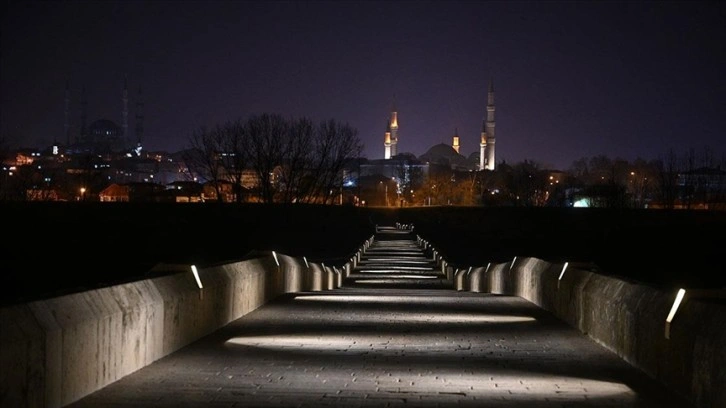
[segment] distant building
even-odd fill
[[[441,143],[431,147],[429,150],[418,158],[419,161],[439,166],[447,167],[458,170],[467,170],[471,167],[465,157],[457,152],[454,147],[443,143]]]
[[[168,184],[164,193],[165,199],[164,201],[168,201],[180,203],[196,203],[205,201],[205,186],[199,182],[191,181],[176,181]]]
[[[129,187],[125,185],[120,185],[115,183],[110,185],[104,189],[99,193],[99,200],[102,202],[129,202],[130,197],[129,192]]]
[[[495,103],[493,82],[490,80],[488,89],[486,111],[482,124],[482,129],[479,141],[479,154],[474,153],[467,158],[460,154],[461,141],[457,128],[452,139],[452,145],[440,144],[432,147],[417,160],[425,163],[442,162],[447,162],[455,168],[460,169],[466,168],[470,170],[496,170],[496,153],[495,148],[496,144],[495,129]],[[398,154],[399,128],[398,113],[394,103],[384,134],[384,160],[394,160]]]
[[[495,141],[495,115],[494,92],[493,82],[490,80],[488,94],[488,101],[486,109],[486,118],[483,122],[482,127],[482,131],[480,143],[480,153],[479,170],[495,170]]]
[[[390,159],[394,157],[398,154],[397,148],[398,140],[398,121],[397,110],[395,106],[395,100],[391,113],[391,117],[387,123],[386,130],[384,137],[384,159]]]
[[[236,198],[234,189],[234,185],[232,182],[221,180],[204,183],[202,191],[202,196],[204,200],[212,201],[231,202],[235,202]]]
[[[52,154],[57,155],[61,154],[78,155],[86,154],[107,155],[117,154],[135,156],[139,156],[142,149],[142,140],[144,128],[143,124],[144,120],[142,94],[141,88],[139,88],[136,105],[134,136],[129,130],[129,109],[128,82],[125,78],[121,94],[121,102],[122,108],[119,123],[107,118],[101,118],[87,125],[87,108],[88,102],[85,87],[83,88],[80,99],[81,110],[80,115],[80,122],[77,126],[73,126],[71,118],[71,99],[69,86],[66,82],[63,134],[61,138],[54,137],[52,149]]]

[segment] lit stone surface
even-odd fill
[[[517,297],[449,292],[445,290],[374,289],[355,289],[346,287],[334,291],[289,295],[267,304],[211,335],[136,372],[77,402],[71,407],[128,406],[222,406],[528,406],[655,407],[684,406],[643,374],[585,336],[527,301]]]
[[[548,312],[519,297],[456,291],[450,281],[441,278],[440,267],[420,250],[417,256],[415,241],[407,241],[408,235],[397,233],[387,241],[379,234],[340,288],[329,291],[310,291],[283,295],[196,342],[169,355],[72,404],[71,408],[92,407],[368,407],[685,407],[689,405],[608,350]],[[386,267],[386,258],[396,259],[398,250],[417,261],[402,269]],[[494,275],[506,274],[506,266],[493,268]],[[421,270],[421,262],[430,267]]]

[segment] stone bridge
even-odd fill
[[[509,262],[465,267],[452,265],[409,225],[381,227],[341,266],[273,253],[256,259],[203,268],[190,267],[172,275],[1,308],[0,406],[5,407],[382,407],[691,407],[726,407],[726,315],[723,302],[714,293],[669,293],[599,274],[576,265],[550,263],[536,258],[513,259]]]

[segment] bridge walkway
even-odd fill
[[[425,288],[434,289],[453,289],[453,284],[437,266],[433,258],[427,255],[422,247],[417,244],[416,236],[413,232],[392,227],[378,227],[373,242],[363,255],[357,266],[346,280],[346,286],[364,288],[402,288],[421,289]]]
[[[70,405],[74,408],[129,407],[593,407],[688,407],[687,403],[576,330],[526,300],[517,297],[453,291],[415,241],[412,234],[382,228],[343,287],[331,291],[298,293],[281,296],[208,336]]]

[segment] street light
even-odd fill
[[[81,187],[80,190],[81,198],[80,196],[81,201],[85,201],[85,195],[86,189],[85,187]]]

